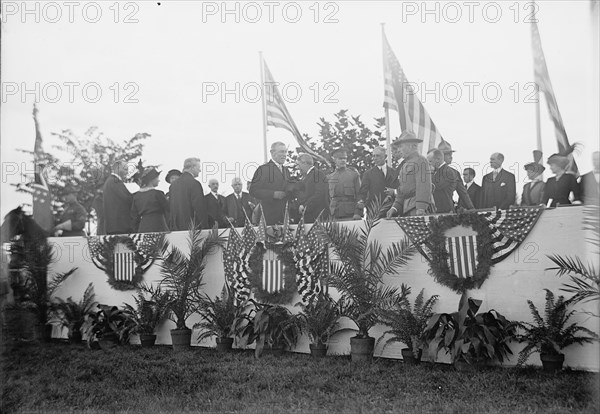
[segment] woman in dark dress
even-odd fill
[[[145,169],[140,178],[141,186],[140,190],[133,195],[133,200],[131,212],[134,225],[134,231],[138,233],[163,232],[168,231],[167,218],[169,215],[169,205],[164,193],[154,187],[158,186],[160,172],[153,167],[149,167]]]
[[[543,202],[546,206],[549,200],[551,200],[550,207],[555,207],[559,204],[564,205],[571,205],[569,197],[573,192],[574,204],[580,204],[579,188],[575,175],[565,172],[570,160],[566,157],[558,154],[554,154],[548,158],[547,162],[555,176],[548,179],[545,186],[545,192]]]

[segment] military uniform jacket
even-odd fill
[[[357,202],[359,198],[360,184],[360,178],[357,170],[351,167],[347,167],[343,169],[337,169],[332,173],[327,176],[329,192],[329,209],[332,217],[339,218],[352,218],[355,214],[362,215],[362,211],[357,208]]]
[[[77,202],[72,202],[74,203],[65,204],[65,209],[60,218],[59,223],[71,220],[71,231],[63,231],[61,237],[66,237],[85,236],[84,228],[87,220],[87,212],[83,206]]]
[[[403,215],[410,214],[411,210],[416,209],[422,209],[428,212],[435,212],[435,206],[432,193],[432,178],[431,169],[428,160],[420,154],[414,154],[403,161],[399,169],[399,173],[398,177],[399,185],[396,195],[396,199],[393,206],[397,211]]]
[[[133,224],[131,218],[131,208],[133,197],[121,179],[114,175],[112,175],[107,178],[103,188],[103,199],[104,221],[106,234],[128,234],[132,232],[133,228]]]

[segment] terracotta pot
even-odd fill
[[[191,339],[192,331],[189,329],[173,329],[169,332],[171,332],[172,343],[172,347],[174,351],[182,351],[189,350],[191,346]]]
[[[233,338],[227,337],[223,337],[219,338],[220,337],[216,338],[216,348],[218,352],[227,352],[231,350],[232,348],[233,342]]]
[[[158,335],[145,333],[140,333],[139,336],[140,341],[142,349],[143,348],[149,348],[154,346],[157,336]]]
[[[544,371],[553,373],[561,370],[564,362],[564,354],[550,354],[540,353],[540,359],[542,363]]]
[[[351,360],[354,362],[371,362],[373,357],[375,341],[375,338],[368,337],[364,338],[353,337],[350,339],[351,343]]]
[[[325,344],[315,344],[311,343],[309,346],[312,357],[317,358],[322,358],[326,356],[327,354],[328,346]]]
[[[415,365],[420,364],[422,355],[422,351],[420,348],[418,352],[418,357],[415,357],[413,352],[412,349],[408,348],[402,348],[401,352],[403,359],[406,364]]]

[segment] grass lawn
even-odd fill
[[[451,366],[435,364],[408,366],[397,360],[377,359],[370,365],[351,364],[349,357],[329,357],[320,361],[303,354],[286,354],[281,357],[266,356],[257,360],[251,351],[235,351],[229,354],[219,354],[212,349],[198,348],[179,353],[174,352],[168,347],[156,347],[151,349],[129,346],[107,351],[91,351],[84,346],[52,343],[3,349],[1,365],[2,388],[0,412],[139,412],[254,412],[258,413],[333,412],[441,412],[464,413],[496,412],[500,413],[547,412],[600,412],[599,374],[566,371],[556,374],[545,374],[539,369],[489,369],[471,373],[456,372]]]

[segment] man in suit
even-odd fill
[[[335,171],[327,176],[329,200],[329,212],[331,216],[338,220],[360,220],[362,215],[362,210],[357,204],[359,196],[360,184],[360,176],[358,172],[355,168],[347,166],[347,152],[343,147],[334,151],[332,155],[335,163]]]
[[[465,186],[470,199],[475,209],[481,208],[480,207],[481,187],[473,181],[476,175],[475,170],[472,168],[468,167],[463,170],[463,175]]]
[[[260,201],[267,225],[281,224],[283,221],[286,204],[290,198],[293,189],[291,184],[290,173],[284,165],[287,153],[287,148],[285,144],[281,142],[276,142],[271,145],[270,153],[271,155],[271,160],[265,164],[261,165],[256,171],[251,182],[251,186],[249,191],[250,195]]]
[[[304,153],[299,155],[297,160],[299,169],[302,174],[302,178],[300,184],[301,191],[298,197],[298,210],[300,215],[304,214],[304,219],[306,223],[313,223],[322,211],[324,211],[323,215],[327,217],[327,202],[328,184],[326,175],[321,170],[314,166],[314,162],[313,157],[309,154]]]
[[[398,186],[398,171],[392,167],[386,164],[386,150],[382,147],[376,147],[373,151],[373,157],[374,167],[364,172],[362,177],[358,205],[362,209],[369,206],[377,199],[381,202],[380,217],[385,217],[394,200],[395,194],[395,190]]]
[[[195,179],[201,170],[201,163],[199,158],[189,158],[184,161],[184,165],[182,175],[175,181],[171,183],[169,200],[170,206],[170,227],[172,231],[188,231],[193,220],[195,227],[208,228],[207,210],[205,206],[203,186]]]
[[[112,172],[105,182],[103,189],[103,205],[105,233],[109,235],[116,234],[127,234],[133,231],[130,211],[133,198],[132,195],[126,187],[123,181],[127,176],[128,172],[128,165],[126,161],[121,160],[114,163],[112,167]]]
[[[437,213],[455,213],[454,207],[453,194],[457,186],[456,175],[451,167],[444,162],[444,154],[439,149],[433,149],[428,154],[427,159],[433,169],[432,183],[434,184],[433,196]]]
[[[530,181],[524,185],[522,195],[521,206],[535,206],[543,204],[545,185],[542,174],[545,168],[542,164],[535,162],[530,162],[524,166],[524,168]]]
[[[208,228],[212,228],[216,223],[219,228],[227,227],[227,220],[225,212],[225,197],[219,194],[218,195],[219,181],[213,178],[210,179],[208,184],[210,191],[205,197],[205,202],[208,224]]]
[[[450,173],[454,174],[454,179],[456,182],[456,191],[459,197],[458,202],[458,206],[464,209],[471,210],[475,208],[473,200],[471,199],[465,186],[462,180],[460,172],[452,167],[453,157],[453,152],[455,152],[447,141],[444,140],[438,145],[438,149],[442,151],[444,155],[444,161],[451,169]]]
[[[422,143],[422,139],[417,138],[413,132],[407,130],[402,133],[398,139],[392,143],[392,150],[395,157],[404,159],[399,168],[399,186],[396,192],[396,198],[392,207],[388,210],[387,217],[390,218],[396,215],[405,216],[419,216],[435,212],[435,206],[432,193],[431,168],[426,158],[419,154],[419,144]]]
[[[500,153],[495,153],[490,156],[490,165],[493,171],[485,175],[482,180],[482,189],[481,208],[487,208],[508,209],[511,205],[515,204],[516,192],[516,186],[515,175],[501,168],[505,157]]]
[[[245,224],[245,217],[247,216],[250,221],[252,219],[252,215],[255,205],[249,193],[242,191],[243,186],[241,178],[235,177],[231,183],[234,192],[225,198],[225,214],[234,227],[243,227]]]
[[[592,154],[593,170],[583,175],[580,181],[580,191],[584,204],[596,205],[600,205],[600,152],[597,151]]]

